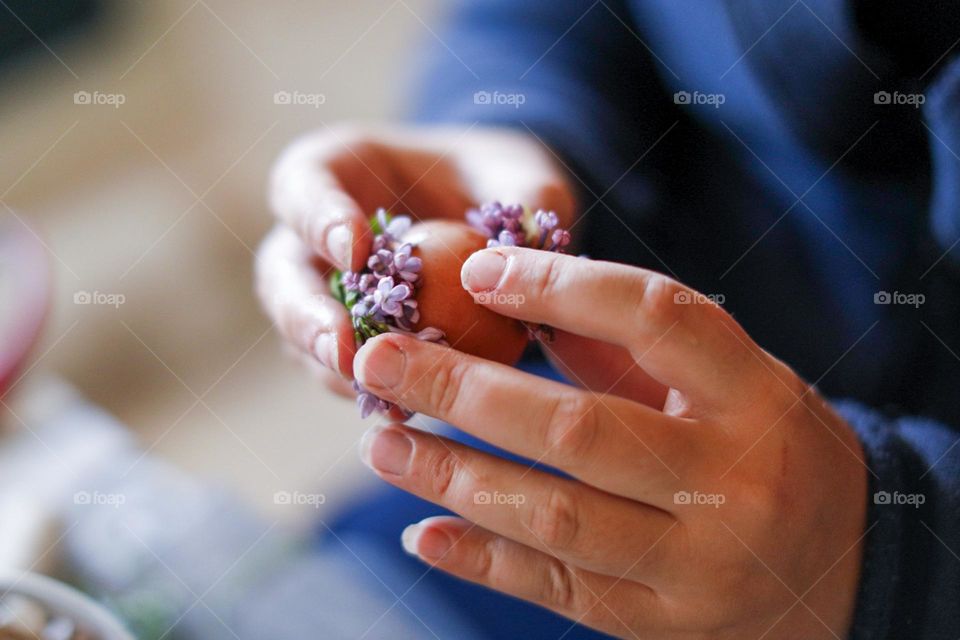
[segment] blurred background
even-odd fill
[[[0,220],[9,227],[32,226],[44,241],[55,281],[50,318],[27,366],[32,368],[0,405],[0,420],[10,432],[24,428],[26,396],[48,374],[59,375],[131,428],[146,449],[203,478],[238,491],[259,513],[294,524],[316,516],[316,505],[282,505],[273,500],[276,491],[323,490],[322,514],[367,479],[356,456],[356,444],[363,430],[352,401],[333,397],[281,352],[279,342],[252,295],[253,251],[271,223],[264,190],[272,160],[296,135],[346,118],[382,119],[399,115],[407,98],[406,79],[418,47],[441,28],[435,0],[270,0],[59,1],[5,0],[0,5],[0,147]]]

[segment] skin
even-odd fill
[[[574,208],[564,176],[548,150],[526,135],[474,129],[465,135],[445,130],[385,131],[322,132],[294,144],[274,171],[272,201],[281,223],[263,245],[257,269],[260,294],[284,337],[306,358],[361,381],[368,389],[409,409],[445,420],[495,445],[566,472],[566,478],[492,456],[399,423],[376,427],[364,435],[360,457],[384,480],[458,513],[413,524],[403,533],[403,547],[440,570],[535,603],[610,634],[630,638],[844,638],[850,627],[859,579],[867,492],[862,449],[850,428],[813,389],[783,363],[761,349],[726,312],[687,287],[660,274],[628,266],[516,248],[484,249],[463,265],[462,286],[495,313],[557,328],[557,340],[543,349],[577,386],[555,383],[453,350],[395,335],[379,336],[355,351],[346,314],[327,299],[320,275],[326,260],[357,265],[365,258],[364,213],[398,198],[416,218],[428,212],[458,218],[467,204],[494,198],[553,208],[567,222]],[[325,242],[333,224],[348,224],[355,234],[349,254]],[[496,305],[522,296],[523,304]]]

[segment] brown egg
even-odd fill
[[[472,253],[486,247],[486,237],[464,223],[438,220],[419,223],[412,226],[402,240],[416,244],[413,253],[424,261],[421,274],[423,285],[417,292],[418,307],[421,315],[415,330],[434,327],[444,332],[447,341],[454,349],[486,359],[512,365],[519,359],[527,343],[527,330],[520,322],[493,312],[474,302],[473,298],[461,285],[461,266]]]

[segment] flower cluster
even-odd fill
[[[467,212],[466,219],[471,226],[488,237],[487,247],[506,246],[519,246],[551,251],[562,251],[570,242],[570,232],[558,227],[558,217],[553,211],[538,210],[531,217],[522,205],[503,205],[499,202],[485,203],[478,209],[472,209]]]
[[[410,217],[392,215],[380,208],[370,222],[375,234],[370,258],[362,272],[335,272],[330,284],[332,292],[350,311],[358,345],[377,335],[389,332],[402,333],[419,339],[447,345],[443,332],[433,327],[427,327],[415,332],[413,328],[421,318],[415,293],[423,284],[421,276],[422,260],[412,254],[414,244],[402,241],[411,225]],[[558,218],[554,212],[539,210],[531,215],[522,205],[504,205],[494,202],[466,212],[467,223],[488,238],[487,246],[518,246],[561,252],[570,242],[570,232],[558,227]],[[369,392],[358,383],[354,382],[358,405],[363,419],[375,411],[386,413],[395,406]],[[527,326],[532,338],[549,339],[552,330],[547,325]]]
[[[345,271],[332,284],[336,295],[350,310],[357,341],[361,344],[371,337],[390,331],[411,334],[418,338],[438,342],[442,341],[443,333],[431,327],[414,334],[413,329],[420,316],[414,292],[423,284],[420,276],[422,260],[412,255],[413,244],[401,240],[411,225],[410,217],[403,216],[391,217],[385,210],[379,209],[371,222],[375,235],[371,255],[363,272]]]
[[[415,333],[412,328],[420,318],[415,292],[422,284],[421,276],[422,260],[412,255],[413,244],[401,240],[411,226],[411,218],[404,216],[391,216],[383,209],[379,209],[370,223],[375,233],[371,255],[363,272],[348,271],[335,275],[331,285],[333,292],[350,311],[356,339],[359,345],[379,334],[389,332],[403,333],[424,340],[445,344],[443,332],[430,326]],[[364,418],[374,411],[387,412],[393,405],[370,393],[354,382],[359,407]]]
[[[518,246],[549,251],[562,252],[571,241],[570,232],[559,227],[558,216],[552,211],[538,210],[532,215],[521,205],[503,205],[497,201],[484,204],[478,209],[471,209],[466,214],[466,220],[472,227],[488,237],[487,247],[508,246]],[[552,326],[541,324],[524,323],[527,328],[530,339],[551,342],[554,336]]]

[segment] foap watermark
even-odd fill
[[[496,91],[482,91],[474,92],[473,99],[475,105],[503,105],[512,106],[517,109],[526,102],[526,96],[522,93],[511,93]]]
[[[525,295],[520,293],[508,293],[487,292],[474,294],[474,301],[478,304],[491,304],[503,306],[511,306],[518,308],[525,303]]]
[[[325,94],[319,93],[306,93],[298,91],[277,91],[274,95],[273,100],[274,104],[279,105],[304,106],[310,106],[314,108],[318,108],[326,102]]]
[[[125,294],[120,293],[108,293],[97,291],[91,292],[83,290],[74,293],[73,299],[74,304],[81,305],[112,306],[117,308],[126,302]]]
[[[726,99],[725,94],[721,93],[704,93],[697,91],[690,92],[686,91],[679,91],[673,94],[674,103],[678,105],[706,105],[718,108],[725,103]]]
[[[97,91],[91,92],[82,90],[74,93],[73,98],[74,104],[80,105],[111,106],[118,109],[126,102],[126,96],[122,93],[108,93]]]
[[[527,501],[524,494],[518,493],[502,493],[498,491],[488,492],[490,491],[478,491],[474,493],[474,504],[479,505],[506,505],[518,508]]]
[[[879,505],[906,505],[918,508],[925,503],[926,499],[924,494],[920,493],[902,493],[898,491],[891,492],[885,491],[876,491],[873,496],[874,504]]]
[[[273,500],[274,504],[288,506],[310,506],[314,508],[318,508],[326,502],[325,494],[317,493],[309,493],[297,491],[279,491],[274,493]]]
[[[891,292],[883,291],[879,291],[874,294],[874,304],[881,305],[900,305],[911,306],[918,308],[925,303],[925,295],[921,293],[905,293],[897,291]]]
[[[916,109],[925,103],[925,95],[921,93],[902,93],[898,91],[891,92],[883,91],[879,91],[874,94],[874,103],[878,105],[911,106]]]
[[[703,505],[712,506],[717,509],[726,502],[725,494],[716,493],[703,493],[699,491],[687,492],[689,491],[676,491],[673,496],[674,504],[679,505]]]
[[[683,305],[700,304],[706,304],[723,305],[725,301],[725,295],[721,293],[713,294],[704,294],[696,292],[681,291],[674,294],[674,303]]]
[[[79,491],[74,494],[73,501],[75,505],[88,506],[109,506],[117,508],[126,503],[126,496],[121,493],[106,493],[98,491]]]

